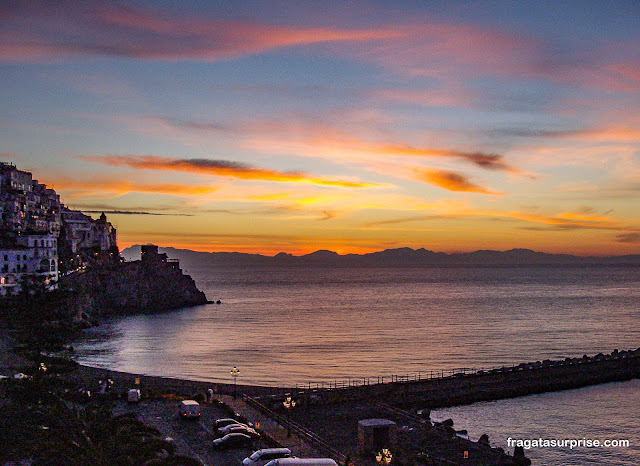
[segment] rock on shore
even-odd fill
[[[98,268],[94,268],[81,273],[75,273],[63,279],[63,283],[78,294],[77,302],[82,303],[82,310],[90,315],[131,314],[145,312],[158,312],[209,303],[205,294],[198,289],[193,279],[188,275],[183,274],[177,263],[162,261],[149,262],[136,261]]]

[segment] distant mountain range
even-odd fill
[[[398,248],[363,254],[352,254],[340,255],[333,251],[321,250],[306,255],[296,256],[286,253],[280,253],[274,256],[234,252],[203,252],[168,247],[160,248],[160,252],[166,253],[170,259],[179,259],[183,266],[209,265],[214,266],[311,266],[388,267],[408,267],[454,265],[534,265],[623,264],[640,265],[640,255],[610,256],[606,257],[586,256],[577,256],[565,254],[549,254],[526,249],[513,249],[506,251],[482,250],[466,253],[438,253],[424,249]],[[122,251],[121,255],[127,260],[136,260],[140,258],[140,245],[134,245]]]

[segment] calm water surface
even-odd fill
[[[630,448],[531,448],[525,453],[536,465],[593,465],[597,464],[637,466],[640,462],[640,379],[627,382],[604,384],[579,389],[490,402],[477,403],[469,406],[451,408],[434,411],[432,417],[439,420],[452,419],[457,429],[467,429],[472,440],[476,440],[484,433],[488,433],[492,445],[512,452],[507,443],[509,437],[516,439],[554,439],[629,440]]]
[[[238,383],[291,384],[404,374],[464,367],[478,369],[538,360],[579,356],[618,349],[634,349],[640,346],[640,268],[631,267],[507,267],[385,268],[206,268],[183,265],[210,299],[222,299],[221,303],[156,315],[124,317],[107,322],[77,346],[80,362],[132,372],[216,381],[230,381],[229,370],[234,364],[241,370]],[[577,413],[591,418],[590,431],[579,432],[580,438],[610,429],[628,437],[629,422],[640,432],[637,408],[631,420],[633,410],[593,412],[594,399],[622,406],[639,406],[638,383],[630,382],[574,391],[503,401],[483,411],[477,406],[460,408],[458,427],[486,426],[484,430],[517,437],[517,423],[507,424],[504,430],[487,423],[492,417],[507,422],[501,412],[508,408],[508,418],[533,427],[537,438],[569,432],[565,426],[575,424]],[[537,403],[549,411],[535,424],[530,409]],[[599,461],[606,461],[611,452],[588,452]],[[640,456],[636,451],[633,464],[640,464]],[[573,393],[589,393],[592,399]]]

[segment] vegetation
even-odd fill
[[[98,466],[169,465],[193,465],[199,463],[193,459],[174,455],[175,448],[172,441],[163,437],[159,431],[146,425],[130,414],[116,416],[112,415],[112,403],[108,397],[92,397],[68,379],[42,365],[43,368],[31,377],[19,380],[5,379],[0,384],[1,401],[0,406],[0,463],[28,461],[36,465],[94,465]]]
[[[51,353],[55,353],[69,349],[68,344],[78,334],[79,326],[76,321],[77,313],[73,293],[62,288],[49,290],[42,276],[36,275],[24,275],[21,280],[20,290],[17,294],[5,297],[0,300],[0,319],[16,342],[16,348],[37,364],[41,362],[41,358]]]
[[[0,317],[16,343],[16,348],[31,364],[23,369],[29,376],[22,379],[0,379],[0,464],[25,461],[29,464],[74,466],[91,464],[96,466],[169,465],[200,465],[195,459],[175,455],[173,443],[131,415],[113,416],[111,400],[105,396],[91,396],[70,377],[65,376],[78,364],[71,360],[69,342],[79,332],[78,315],[74,293],[64,289],[48,290],[44,281],[38,276],[24,276],[19,293],[0,300]]]

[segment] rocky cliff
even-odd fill
[[[63,285],[75,292],[78,301],[83,303],[83,308],[88,314],[97,315],[130,314],[144,312],[157,312],[204,304],[208,302],[204,293],[198,289],[193,279],[188,275],[183,274],[177,263],[164,260],[150,261],[141,261],[129,262],[91,269],[81,273],[77,272],[62,279]]]

